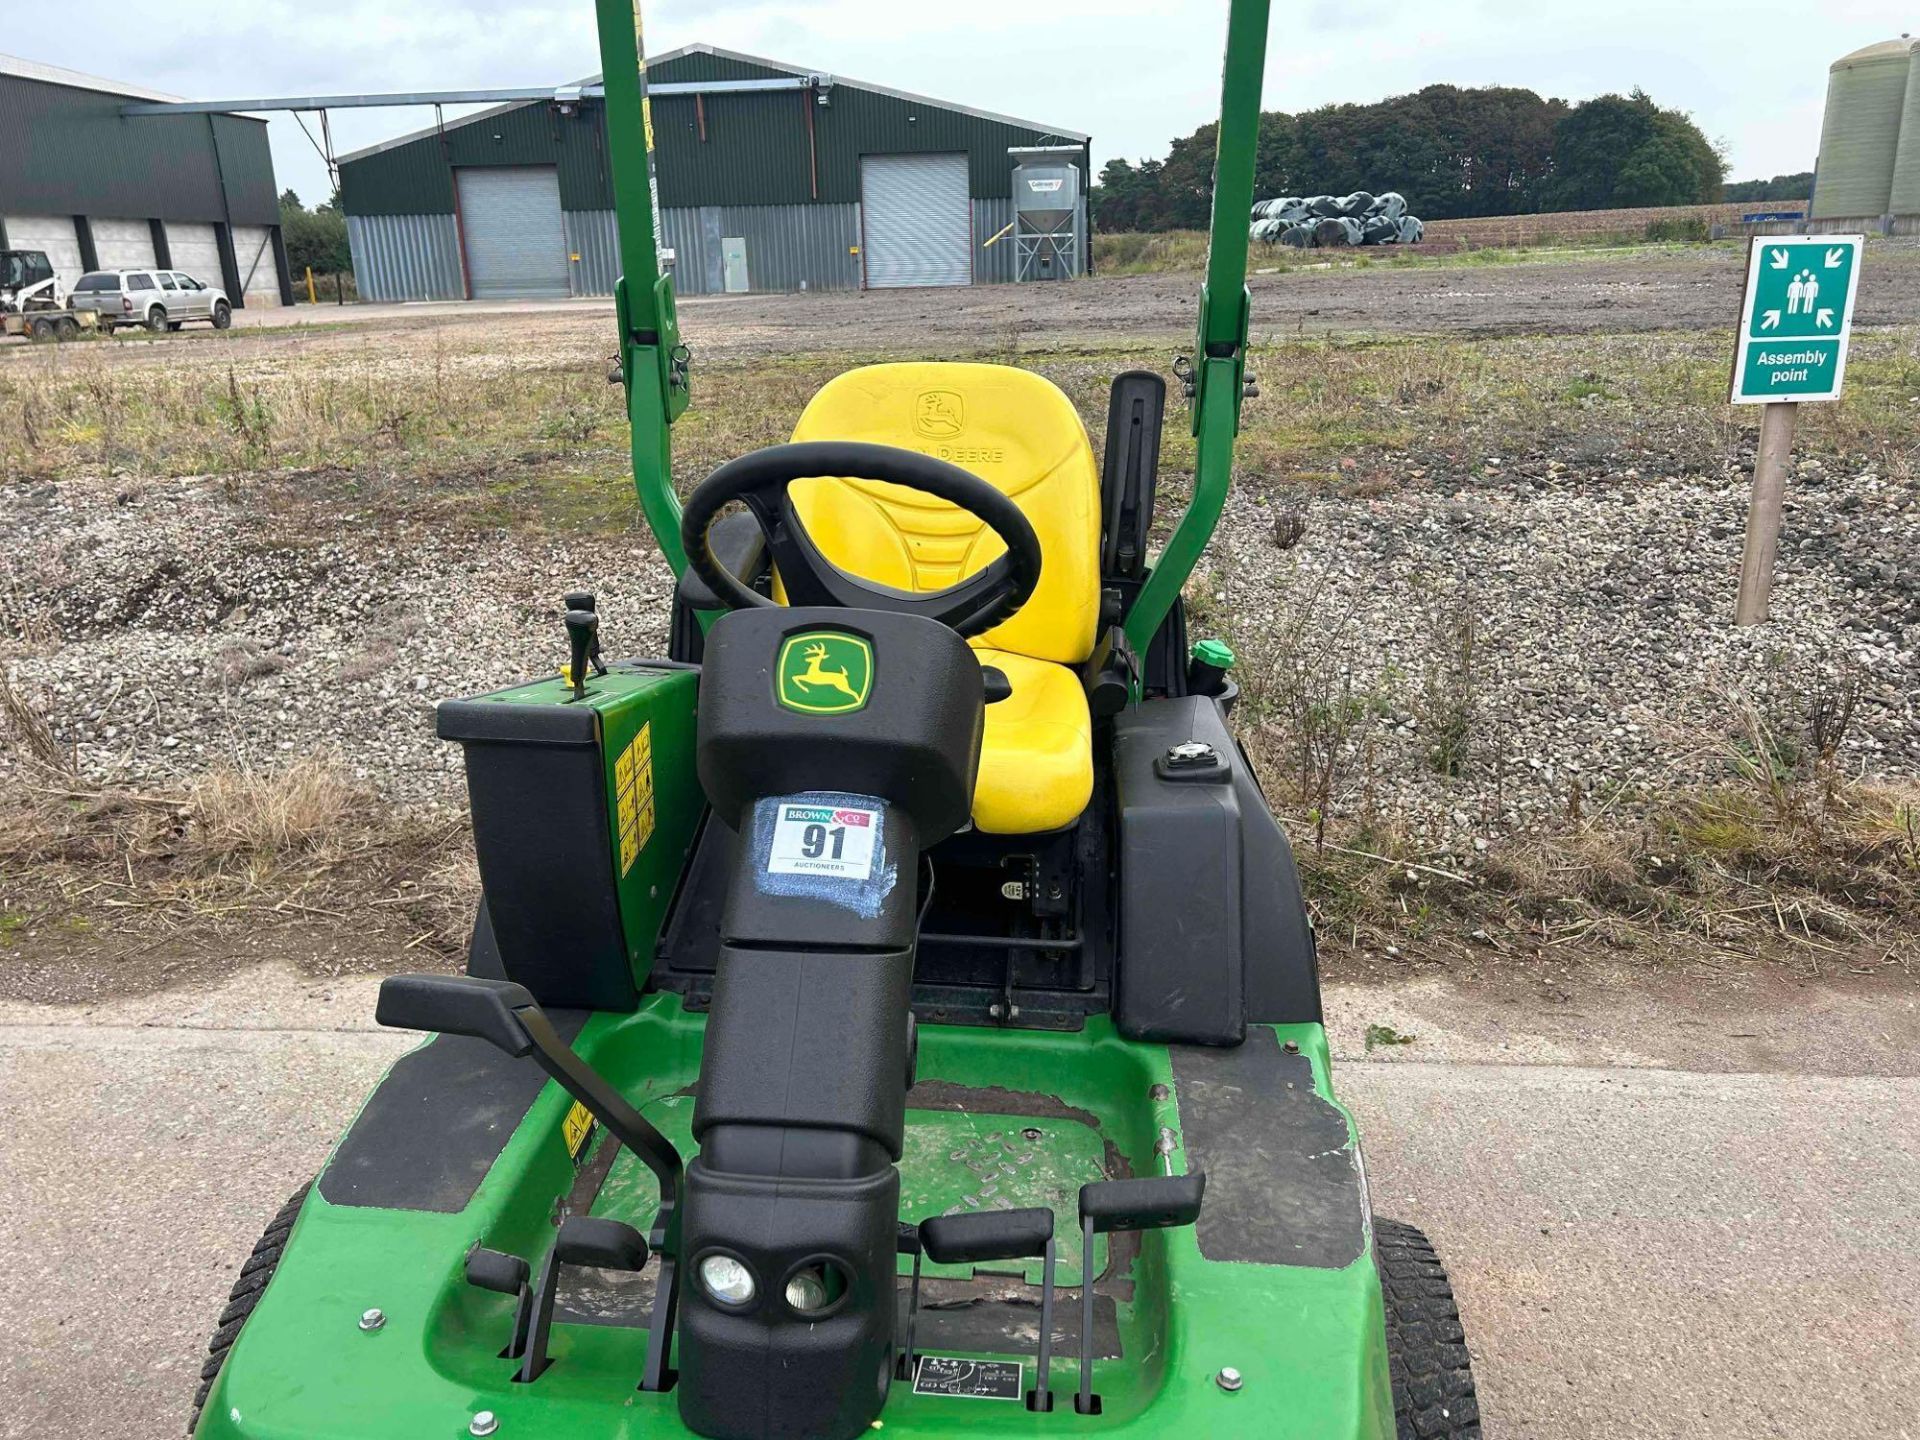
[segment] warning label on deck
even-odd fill
[[[620,853],[620,875],[625,878],[654,831],[656,820],[651,748],[651,724],[649,720],[615,761],[615,775],[617,798],[617,831]]]
[[[914,1394],[1002,1400],[1020,1400],[1024,1391],[1024,1368],[1021,1362],[971,1360],[922,1354],[918,1359],[913,1384]]]

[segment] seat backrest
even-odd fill
[[[1100,600],[1099,565],[1100,481],[1088,435],[1070,400],[1048,379],[999,364],[913,362],[866,366],[836,376],[813,397],[794,429],[793,441],[854,440],[912,449],[949,461],[988,481],[1016,501],[1038,535],[1043,551],[1042,575],[1030,600],[1018,613],[980,638],[979,644],[1071,665],[1086,659],[1094,644]],[[855,479],[816,479],[794,483],[790,492],[803,524],[826,556],[851,574],[900,589],[925,592],[956,584],[1005,552],[992,530],[951,504],[890,483]]]

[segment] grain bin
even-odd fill
[[[1832,64],[1811,213],[1812,219],[1877,217],[1889,211],[1903,109],[1907,101],[1912,42],[1906,37],[1861,48]]]
[[[1920,41],[1911,45],[1904,109],[1893,175],[1889,212],[1898,215],[1920,215]]]

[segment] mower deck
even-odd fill
[[[1258,1027],[1231,1052],[1126,1043],[1101,1016],[1074,1034],[922,1026],[918,1083],[909,1095],[901,1194],[904,1220],[968,1209],[1048,1205],[1063,1237],[1077,1234],[1076,1191],[1086,1181],[1208,1169],[1207,1205],[1198,1227],[1098,1237],[1093,1374],[1103,1413],[1077,1415],[1080,1247],[1063,1243],[1056,1273],[1052,1414],[1034,1414],[1018,1401],[916,1393],[910,1379],[896,1380],[881,1423],[898,1435],[974,1432],[1345,1436],[1392,1433],[1392,1416],[1378,1413],[1386,1365],[1366,1194],[1352,1122],[1330,1094],[1320,1026]],[[259,1313],[235,1346],[199,1434],[206,1436],[406,1437],[463,1434],[477,1411],[492,1410],[502,1437],[683,1435],[673,1396],[636,1390],[658,1260],[639,1273],[566,1269],[556,1309],[550,1370],[524,1385],[503,1357],[514,1301],[463,1283],[462,1259],[474,1243],[539,1260],[565,1214],[592,1213],[647,1228],[658,1190],[642,1165],[608,1136],[579,1127],[560,1088],[476,1041],[442,1036],[404,1057],[374,1094],[314,1188]],[[1021,1386],[1033,1385],[1041,1299],[1039,1261],[949,1266],[924,1263],[915,1352],[1022,1364]],[[575,1047],[686,1152],[705,1022],[673,995],[653,995],[635,1014],[574,1017]],[[898,1301],[904,1335],[911,1259],[902,1256]],[[1225,1366],[1241,1372],[1242,1389],[1228,1393],[1212,1379]],[[363,1330],[363,1313],[378,1308],[382,1326]]]

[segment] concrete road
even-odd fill
[[[1454,1035],[1445,1063],[1346,1056],[1337,1079],[1362,1119],[1376,1210],[1427,1226],[1456,1275],[1491,1437],[1891,1437],[1920,1440],[1920,1078],[1769,1074],[1509,1062]],[[73,1009],[0,1005],[0,1312],[10,1318],[0,1436],[106,1439],[178,1435],[210,1322],[263,1220],[314,1169],[379,1071],[408,1041],[370,1028],[370,983],[324,984],[262,969],[216,990]],[[1336,1048],[1358,1052],[1362,1018],[1393,1002],[1438,1041],[1445,1020],[1393,991],[1331,997]]]

